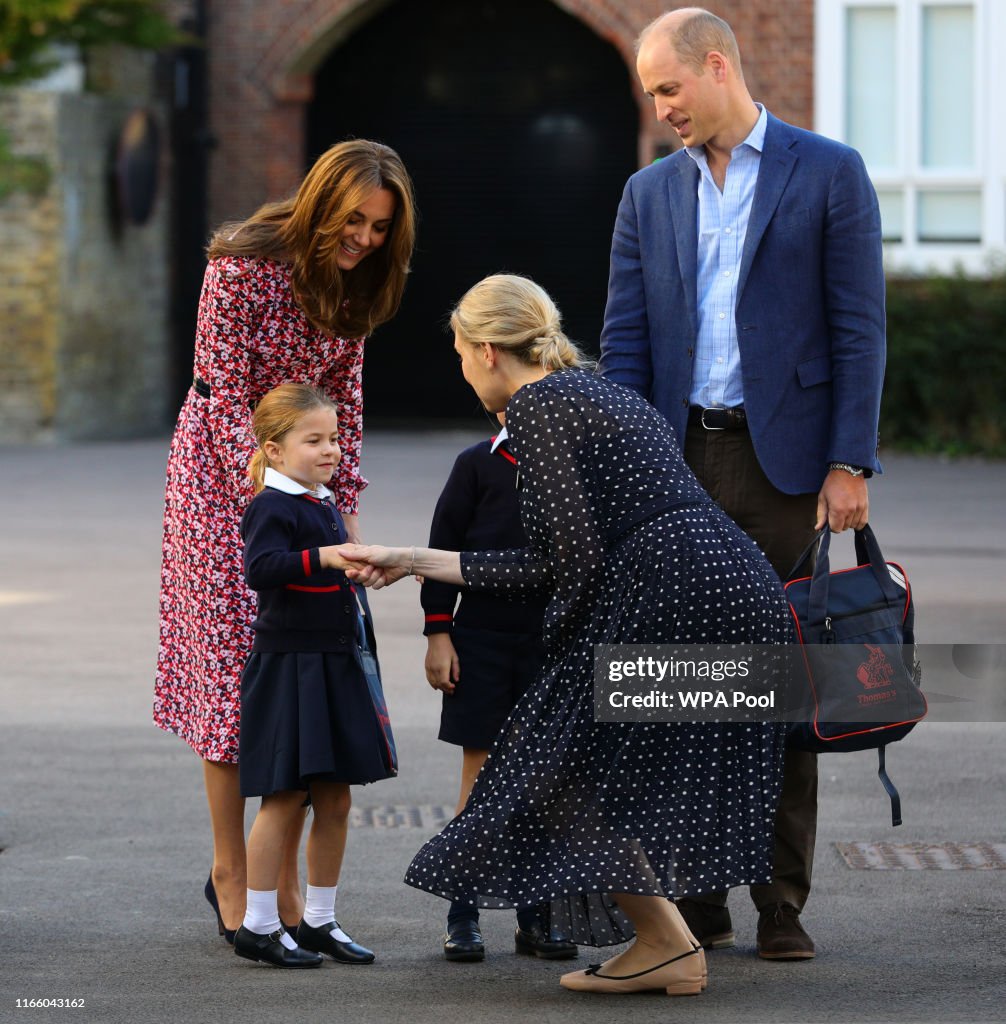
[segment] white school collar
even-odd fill
[[[332,499],[335,495],[324,485],[319,483],[314,490],[307,488],[271,467],[266,467],[264,477],[264,485],[288,494],[295,495],[306,494],[319,500]]]
[[[508,440],[507,428],[504,425],[493,441],[491,447],[491,453],[495,453],[496,450],[503,442]]]

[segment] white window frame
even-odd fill
[[[1006,28],[1005,0],[815,0],[815,129],[822,134],[844,141],[846,126],[846,12],[851,8],[894,8],[897,25],[896,79],[899,107],[896,113],[898,168],[870,171],[876,188],[898,188],[903,194],[903,240],[885,243],[885,257],[891,270],[949,272],[959,267],[970,273],[985,274],[1006,251]],[[923,8],[947,6],[969,7],[974,11],[975,53],[973,90],[974,108],[975,170],[967,172],[936,171],[921,167],[921,93]],[[920,191],[977,189],[982,197],[981,241],[973,243],[917,241],[917,210]]]

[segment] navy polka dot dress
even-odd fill
[[[582,370],[563,370],[520,389],[507,406],[507,426],[520,471],[521,513],[531,546],[521,550],[462,553],[462,572],[469,587],[517,599],[543,592],[551,594],[543,629],[548,654],[543,673],[508,718],[461,814],[419,850],[406,875],[406,883],[444,897],[465,899],[487,908],[551,906],[552,924],[580,944],[609,945],[632,937],[631,925],[608,894],[624,892],[678,897],[769,881],[772,874],[772,823],[781,781],[783,726],[770,724],[596,723],[593,716],[593,645],[599,643],[778,643],[792,638],[781,585],[757,547],[705,494],[685,464],[673,431],[657,411],[632,391]]]

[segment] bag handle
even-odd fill
[[[787,582],[796,578],[798,572],[815,547],[817,546],[828,529],[827,525],[815,533],[813,538],[798,557],[786,578]]]
[[[900,603],[903,599],[904,595],[892,579],[887,562],[882,553],[875,536],[870,526],[866,524],[861,530],[854,531],[856,557],[859,564],[869,563],[880,587],[886,598],[894,603]]]
[[[887,600],[897,604],[902,600],[902,596],[892,579],[886,562],[871,528],[867,523],[861,530],[854,531],[856,556],[859,564],[869,564],[879,587]],[[827,616],[830,564],[829,556],[830,532],[826,525],[819,536],[820,544],[808,599],[808,621],[813,624],[823,624]]]

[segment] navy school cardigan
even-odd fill
[[[460,551],[526,548],[529,542],[521,522],[518,499],[516,462],[504,440],[493,453],[491,440],[484,440],[460,452],[436,506],[430,532],[430,547]],[[486,593],[475,594],[455,585],[427,579],[421,589],[421,602],[424,612],[424,635],[450,631],[453,625],[510,633],[540,633],[547,598],[518,601]]]
[[[346,542],[346,531],[340,514],[330,500],[322,501],[307,494],[293,495],[267,487],[252,500],[241,521],[241,535],[244,542],[244,572],[247,585],[258,593],[258,614],[252,625],[255,632],[253,652],[319,652],[344,650],[356,641],[357,613],[353,591],[343,571],[322,568],[318,548]]]

